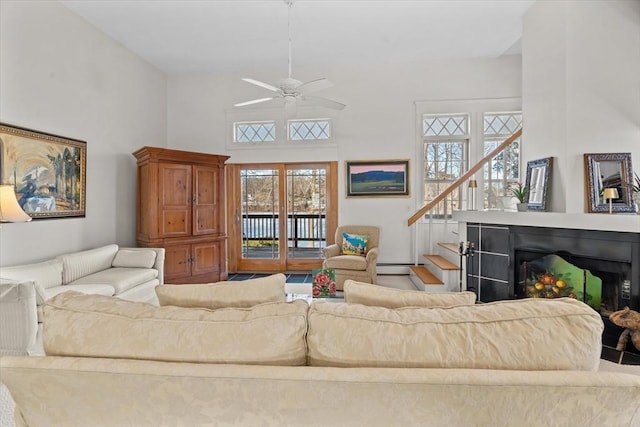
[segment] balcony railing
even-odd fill
[[[326,244],[326,214],[287,214],[287,246],[289,250],[289,256],[306,258],[320,256],[320,251]],[[270,257],[267,253],[277,254],[278,241],[280,237],[280,218],[278,214],[264,213],[249,213],[242,216],[243,244],[243,253],[245,257],[258,258]]]

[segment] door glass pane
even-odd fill
[[[241,174],[241,213],[242,219],[241,223],[242,239],[242,258],[265,259],[279,259],[279,199],[278,170],[270,169],[242,169]]]
[[[288,214],[287,223],[287,254],[288,258],[321,258],[321,248],[326,247],[326,169],[289,169],[287,173],[287,210]]]

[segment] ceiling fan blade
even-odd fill
[[[242,80],[248,83],[267,89],[274,92],[278,92],[280,89],[272,85],[263,82],[248,78],[242,78]]]
[[[239,107],[256,104],[265,102],[270,101],[274,99],[273,97],[268,97],[264,98],[256,99],[239,103],[234,104],[234,107]]]
[[[305,104],[310,105],[318,106],[339,110],[345,109],[346,105],[326,98],[314,96],[306,96],[302,98]]]
[[[310,93],[326,89],[331,87],[334,85],[329,80],[325,78],[320,78],[322,79],[313,80],[302,84],[296,88],[296,91],[302,94]]]

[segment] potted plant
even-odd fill
[[[514,197],[518,200],[517,208],[518,212],[527,211],[527,203],[529,191],[529,187],[518,181],[515,186],[511,188],[511,192]]]

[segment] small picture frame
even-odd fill
[[[409,159],[403,160],[346,161],[346,197],[378,197],[401,196],[409,196]]]
[[[527,162],[527,168],[525,185],[529,188],[528,200],[527,204],[528,210],[537,211],[546,211],[547,207],[550,190],[553,165],[553,157],[540,159]]]

